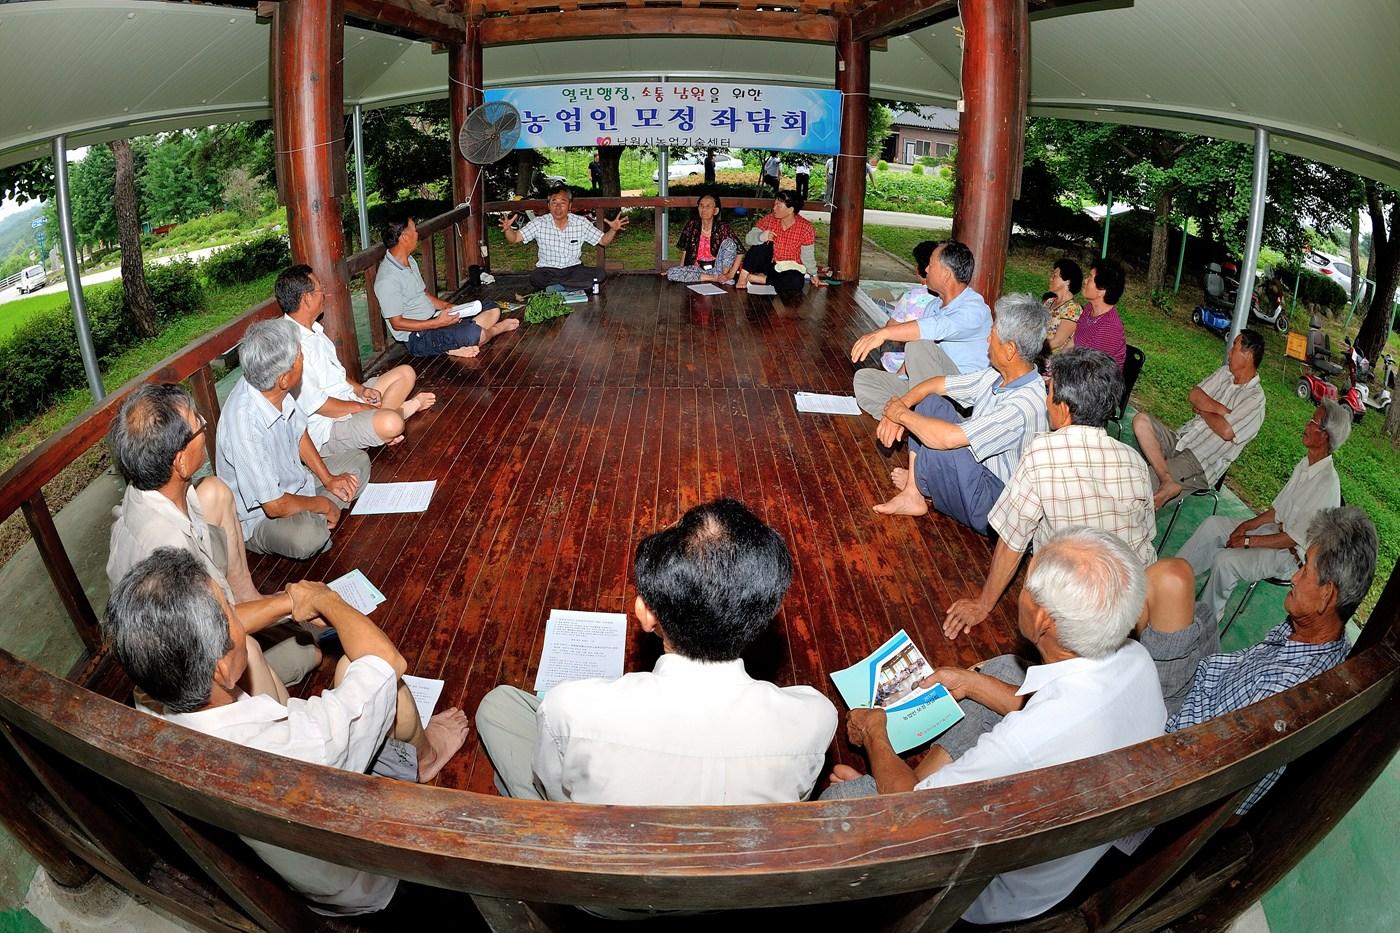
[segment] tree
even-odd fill
[[[251,174],[247,168],[239,166],[229,169],[225,175],[222,193],[223,202],[230,208],[246,220],[255,219],[260,211],[265,183],[265,176]]]
[[[154,302],[145,280],[138,204],[136,190],[134,160],[129,142],[123,138],[109,143],[115,161],[114,202],[121,250],[121,277],[126,306],[131,314],[138,333],[144,337],[154,337],[156,333]]]
[[[1373,260],[1369,270],[1375,289],[1355,342],[1359,351],[1369,359],[1379,360],[1387,339],[1395,291],[1400,282],[1400,229],[1396,228],[1400,220],[1400,191],[1369,179],[1364,182],[1364,190],[1372,227]]]
[[[401,192],[410,191],[417,196],[425,196],[434,189],[440,193],[450,190],[450,160],[454,143],[446,100],[442,100],[372,111],[365,115],[363,130],[367,174],[385,202],[398,201]]]
[[[895,118],[892,109],[879,102],[872,101],[869,108],[867,131],[867,157],[877,157],[882,151],[885,141],[891,134]]]
[[[117,219],[113,195],[115,188],[116,164],[112,149],[106,146],[92,146],[83,160],[70,166],[70,186],[72,217],[75,239],[81,245],[96,246],[113,243],[118,237]]]
[[[221,186],[215,178],[208,177],[205,161],[197,159],[196,136],[182,132],[163,135],[150,146],[140,176],[141,203],[146,215],[153,223],[182,222],[209,212],[219,206]]]

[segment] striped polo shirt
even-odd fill
[[[995,369],[990,367],[976,372],[944,377],[944,395],[964,406],[972,406],[972,416],[960,424],[967,437],[972,454],[1004,484],[1010,479],[1026,449],[1038,433],[1049,430],[1044,381],[1035,368],[1008,384],[1003,384],[1003,376]]]
[[[1233,432],[1235,439],[1228,441],[1216,434],[1200,415],[1183,425],[1178,434],[1177,450],[1188,450],[1195,455],[1208,482],[1214,484],[1259,430],[1265,417],[1265,396],[1257,374],[1245,383],[1236,385],[1228,366],[1222,366],[1198,385],[1205,393],[1231,411],[1225,417]]]

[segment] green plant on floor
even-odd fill
[[[538,324],[556,318],[566,316],[571,312],[571,308],[558,293],[549,293],[541,292],[530,296],[526,304],[524,319],[527,324]]]

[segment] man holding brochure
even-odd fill
[[[511,686],[498,686],[484,698],[476,714],[478,732],[494,767],[499,791],[513,797],[600,804],[667,805],[719,805],[797,801],[808,796],[821,770],[837,721],[831,701],[810,686],[779,687],[748,675],[741,654],[771,624],[791,581],[791,558],[783,539],[738,501],[723,499],[691,508],[676,525],[649,536],[638,545],[635,562],[638,595],[633,609],[643,630],[661,638],[665,652],[651,672],[632,672],[614,680],[590,679],[558,684],[543,699]]]
[[[897,756],[889,740],[884,709],[852,709],[848,718],[850,743],[865,749],[872,770],[867,776],[839,764],[823,800],[937,788],[1005,776],[1094,756],[1163,735],[1166,712],[1153,662],[1145,648],[1128,638],[1145,604],[1146,582],[1141,562],[1119,538],[1101,530],[1075,528],[1053,536],[1033,558],[1018,603],[1019,630],[1036,648],[1042,663],[1027,668],[1011,655],[988,660],[981,672],[939,667],[922,685],[943,684],[961,703],[966,717],[942,736],[914,769]],[[1049,862],[997,875],[962,917],[972,923],[993,924],[1030,918],[1052,907],[1069,894],[1109,846],[1103,845]]]

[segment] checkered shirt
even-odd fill
[[[796,216],[793,225],[785,231],[780,220],[769,213],[755,224],[758,229],[770,232],[773,237],[773,259],[775,263],[786,262],[801,262],[801,248],[815,243],[815,232],[811,223],[800,215]]]
[[[1240,651],[1215,654],[1204,658],[1197,667],[1191,687],[1177,714],[1167,722],[1166,732],[1175,732],[1251,705],[1327,671],[1344,661],[1351,647],[1345,635],[1337,640],[1321,644],[1306,644],[1290,640],[1292,625],[1286,620],[1271,631],[1261,643]],[[1264,777],[1236,812],[1244,814],[1275,784],[1284,769],[1280,768]]]
[[[520,230],[523,243],[538,242],[537,268],[566,268],[581,264],[581,250],[584,242],[596,246],[604,236],[604,232],[579,215],[570,213],[565,228],[561,230],[550,214],[541,214],[525,224]]]
[[[1003,378],[997,370],[991,367],[975,372],[944,377],[944,394],[961,405],[973,407],[971,416],[960,424],[974,458],[1004,483],[1008,482],[1028,445],[1035,436],[1048,428],[1044,380],[1035,369],[1007,385],[1002,384]]]
[[[1156,530],[1149,470],[1143,458],[1132,448],[1109,437],[1103,428],[1072,424],[1034,438],[987,519],[1009,549],[1023,553],[1032,543],[1038,550],[1057,531],[1074,526],[1090,526],[1119,536],[1146,566],[1158,559],[1153,546]]]
[[[1265,395],[1257,375],[1243,384],[1235,384],[1228,367],[1221,366],[1198,385],[1207,395],[1231,411],[1225,418],[1233,431],[1234,441],[1227,441],[1216,434],[1200,415],[1183,425],[1178,434],[1178,449],[1194,452],[1208,482],[1214,484],[1224,473],[1243,448],[1259,431],[1265,416]]]

